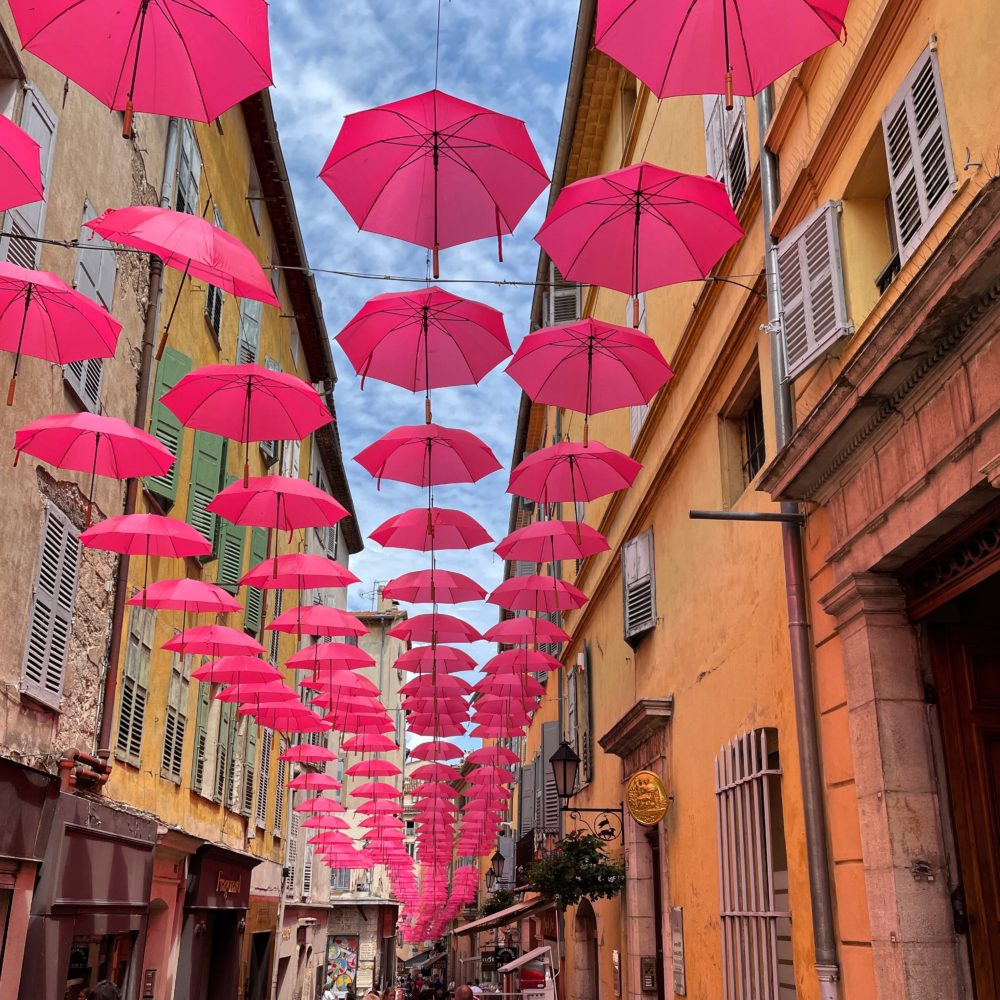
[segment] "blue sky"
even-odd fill
[[[271,93],[311,265],[315,267],[383,274],[424,275],[425,250],[369,233],[359,233],[343,208],[317,176],[346,114],[426,91],[433,85],[437,0],[282,0],[271,7],[271,36],[275,87]],[[439,87],[455,96],[525,120],[547,171],[552,169],[577,13],[577,0],[547,0],[543,3],[486,3],[481,0],[443,0]],[[381,490],[351,457],[395,425],[423,421],[423,398],[369,379],[363,393],[348,361],[335,344],[339,427],[356,507],[364,536],[392,514],[423,503],[421,490],[384,481]],[[469,429],[486,440],[505,467],[509,462],[520,391],[499,368],[476,387],[435,391],[434,421]],[[444,251],[441,264],[442,278],[534,280],[538,249],[532,238],[544,216],[547,191],[541,195],[513,236],[505,239],[505,263],[498,264],[494,239]],[[457,507],[475,516],[498,541],[507,532],[507,468],[472,486],[440,487],[436,492],[437,505]],[[407,285],[317,275],[327,325],[332,338],[370,296]],[[427,559],[419,553],[385,549],[371,543],[351,564],[364,583],[352,589],[351,607],[368,606],[361,593],[403,572],[424,567]],[[527,330],[531,289],[483,285],[452,287],[456,293],[482,300],[503,311],[514,348]],[[503,565],[488,546],[470,552],[441,555],[438,566],[467,573],[489,590],[500,581]],[[457,613],[483,630],[496,621],[496,609],[488,604],[460,605]],[[484,659],[491,651],[486,645],[472,652]]]

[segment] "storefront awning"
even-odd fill
[[[549,965],[552,966],[551,957],[551,947],[547,945],[543,945],[528,952],[499,968],[497,971],[504,974],[513,972],[519,969],[525,965],[542,957],[547,954],[549,958]]]
[[[498,928],[537,911],[548,907],[552,904],[548,900],[540,899],[535,899],[519,903],[505,909],[454,928],[451,933],[455,935],[473,934]]]

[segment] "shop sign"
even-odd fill
[[[495,967],[499,968],[515,960],[518,956],[517,948],[506,946],[497,950],[495,954]]]
[[[660,823],[669,808],[669,800],[664,783],[653,771],[642,770],[633,774],[627,784],[625,794],[625,805],[631,817],[640,825],[650,827]]]
[[[480,971],[484,974],[496,972],[497,964],[497,952],[492,949],[481,949],[480,954]]]
[[[257,859],[249,859],[247,866],[237,863],[233,852],[217,853],[210,849],[199,854],[192,882],[189,886],[186,903],[188,907],[205,908],[246,909],[249,905],[251,870]]]
[[[670,924],[674,991],[676,995],[686,996],[686,979],[683,930],[683,907],[673,907],[670,912]]]

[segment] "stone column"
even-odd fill
[[[905,597],[895,577],[869,573],[848,576],[820,601],[828,613],[835,617],[843,648],[846,696],[855,774],[876,983],[880,1000],[958,1000],[964,995],[951,914],[947,867],[916,631],[905,615]],[[915,861],[928,862],[934,881],[914,877],[912,869]]]
[[[653,872],[651,853],[644,829],[625,813],[624,829],[627,875],[624,893],[626,930],[623,978],[623,995],[631,1000],[647,1000],[648,995],[641,991],[640,956],[655,954],[655,927],[653,877],[660,877],[660,872]]]

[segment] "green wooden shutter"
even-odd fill
[[[181,781],[183,753],[187,721],[188,689],[188,670],[190,658],[174,652],[172,656],[167,705],[164,720],[163,747],[161,761],[161,776],[177,783]]]
[[[220,490],[225,466],[225,441],[222,437],[199,430],[195,433],[188,502],[187,521],[212,543],[213,551],[204,561],[218,556],[217,526],[217,516],[206,509]]]
[[[234,719],[236,708],[235,703],[220,703],[220,715],[219,738],[216,753],[215,784],[215,793],[214,798],[218,801],[225,801],[229,777],[232,765],[232,754],[234,734]]]
[[[173,413],[161,403],[161,396],[193,368],[191,358],[167,346],[156,370],[150,425],[150,433],[169,449],[174,456],[175,462],[163,476],[144,479],[146,488],[160,498],[173,502],[177,495],[178,465],[183,439],[183,427]]]
[[[231,592],[238,590],[240,578],[243,574],[243,563],[247,528],[233,524],[224,518],[219,518],[219,557],[217,579],[217,584]],[[226,476],[226,486],[236,481],[236,477]]]
[[[259,634],[262,622],[263,592],[257,588],[248,588],[245,603],[245,631],[253,635]],[[268,555],[268,546],[267,529],[255,527],[250,531],[250,569],[254,568],[266,559]]]
[[[252,812],[256,759],[257,737],[257,725],[252,718],[247,717],[246,722],[247,729],[245,759],[244,758],[243,777],[242,812],[249,817]]]
[[[153,611],[136,607],[130,613],[121,691],[116,748],[117,756],[139,767],[149,684],[149,669],[153,645],[155,618]]]
[[[207,728],[210,710],[210,684],[203,682],[199,682],[199,690],[194,745],[192,759],[192,786],[196,791],[201,792],[204,778],[204,767],[207,750]]]

